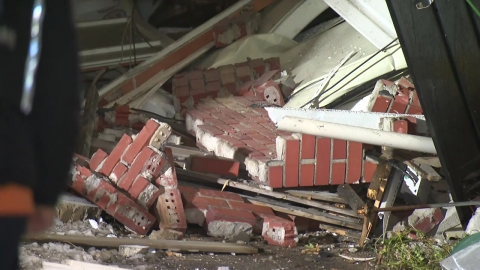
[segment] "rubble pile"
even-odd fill
[[[184,253],[197,253],[195,259],[208,261],[219,254],[257,254],[260,248],[293,257],[305,256],[306,268],[326,259],[356,262],[358,266],[395,265],[383,260],[402,257],[402,250],[389,247],[398,242],[411,251],[433,246],[419,261],[430,261],[425,265],[437,267],[455,240],[480,232],[479,213],[466,223],[478,206],[478,174],[471,174],[454,188],[437,137],[427,116],[433,104],[423,100],[422,81],[409,70],[400,44],[396,43],[396,35],[385,3],[364,2],[346,12],[342,1],[241,0],[237,1],[193,1],[178,3],[159,1],[147,24],[139,13],[132,11],[131,17],[108,22],[78,23],[81,32],[133,23],[132,29],[143,38],[127,51],[133,55],[127,63],[123,53],[123,38],[120,52],[109,45],[104,50],[82,51],[84,57],[83,74],[94,82],[87,91],[83,115],[82,139],[72,160],[71,181],[58,206],[58,223],[47,234],[29,239],[21,250],[25,269],[40,267],[43,259],[51,263],[71,264],[76,262],[108,264],[139,269],[167,268],[172,260],[190,267]],[[268,262],[267,268],[283,268],[278,257],[269,254],[267,258],[257,257],[243,264]],[[362,29],[367,25],[391,24],[391,32],[382,28]],[[44,269],[56,269],[54,265],[43,264]],[[457,254],[444,262],[451,265]],[[369,252],[379,251],[378,259]],[[360,10],[370,10],[367,17]],[[295,261],[294,269],[303,265]],[[441,256],[434,252],[442,248]],[[467,246],[463,252],[472,252]]]

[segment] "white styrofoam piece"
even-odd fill
[[[380,130],[380,123],[382,118],[389,118],[414,117],[420,120],[425,120],[424,115],[391,114],[393,113],[381,113],[357,111],[323,109],[312,109],[281,108],[276,107],[267,107],[266,109],[271,120],[276,124],[287,116],[302,118],[319,121],[322,121],[359,127],[374,129]]]
[[[387,6],[385,0],[323,0],[342,17],[367,39],[379,49],[384,47],[397,37],[395,29]]]

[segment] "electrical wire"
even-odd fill
[[[337,85],[348,77],[355,72],[361,67],[372,59],[376,56],[382,52],[386,50],[395,43],[398,39],[399,38],[395,38],[394,40],[378,51],[347,74],[333,85],[326,90],[320,95],[318,95],[307,102],[301,106],[300,105],[301,108],[309,104],[315,100],[326,94],[332,90]],[[317,83],[317,82],[308,85],[303,89],[293,94],[289,99],[291,99],[292,98],[305,89],[310,86]]]
[[[477,8],[471,1],[472,0],[466,0],[467,2],[476,14],[476,15],[480,17],[480,12]]]

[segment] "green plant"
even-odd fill
[[[413,230],[416,234],[416,238],[414,239],[409,238],[409,234],[413,231],[402,232],[397,234],[392,237],[381,242],[379,240],[375,245],[376,249],[380,256],[380,267],[383,269],[407,269],[424,270],[441,269],[439,262],[450,255],[452,248],[449,244],[438,245],[435,239],[426,237],[423,233]]]

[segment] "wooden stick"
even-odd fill
[[[254,254],[258,253],[258,249],[250,246],[216,242],[190,241],[160,240],[155,240],[136,238],[121,238],[99,237],[74,236],[68,235],[63,235],[43,234],[41,235],[33,236],[24,238],[24,242],[58,242],[95,247],[116,248],[122,245],[139,245],[157,249],[171,250],[189,252],[202,252],[225,253],[248,254]]]

